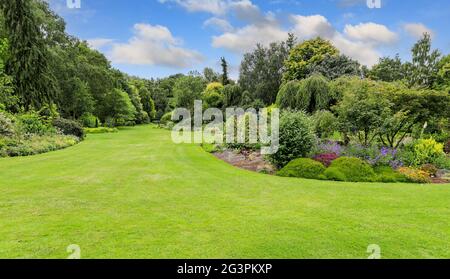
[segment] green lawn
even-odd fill
[[[218,160],[195,145],[176,145],[171,142],[170,132],[146,126],[123,129],[117,134],[90,135],[82,144],[64,150],[31,157],[0,159],[0,258],[67,258],[66,247],[71,244],[80,245],[82,258],[367,258],[366,248],[370,244],[379,244],[383,258],[450,258],[450,185],[437,185],[341,183],[274,177],[240,170]]]

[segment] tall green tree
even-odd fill
[[[425,32],[423,38],[418,41],[412,48],[412,62],[406,64],[406,79],[410,87],[432,88],[437,76],[439,70],[438,65],[439,59],[441,55],[438,50],[432,50],[431,35]]]
[[[332,55],[334,56],[327,55],[323,60],[310,66],[308,70],[308,75],[320,74],[329,79],[330,80],[336,79],[342,76],[360,76],[361,74],[360,64],[356,61],[347,56],[343,55]]]
[[[8,36],[10,56],[6,64],[6,73],[13,77],[15,92],[19,96],[21,103],[27,111],[33,108],[39,109],[43,106],[52,102],[55,96],[55,82],[49,70],[48,63],[48,57],[47,47],[36,17],[32,9],[32,3],[28,0],[1,0],[0,5],[3,12],[6,32]]]
[[[404,66],[398,54],[394,58],[386,57],[380,58],[378,64],[374,65],[370,71],[368,77],[374,80],[380,81],[391,82],[401,80],[405,78]]]
[[[224,85],[228,85],[230,82],[228,76],[228,63],[225,58],[226,57],[221,57],[222,75],[222,84]]]
[[[283,78],[285,82],[292,80],[300,80],[306,78],[310,74],[310,70],[311,66],[321,63],[327,56],[334,56],[339,55],[339,50],[335,47],[328,41],[319,37],[314,39],[308,40],[296,46],[291,50],[288,58],[285,63],[285,70]]]
[[[289,48],[288,43],[284,42],[279,43],[273,43],[266,47],[258,44],[253,51],[245,54],[240,66],[239,84],[243,91],[248,91],[251,95],[251,99],[254,100],[258,99],[262,101],[267,105],[271,105],[275,102],[278,91],[282,83],[282,78],[284,63],[289,54]]]

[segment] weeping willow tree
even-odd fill
[[[300,90],[301,84],[299,81],[290,81],[281,86],[277,98],[277,105],[282,109],[296,109],[297,107],[297,94],[298,94]]]
[[[48,54],[43,35],[32,8],[32,4],[30,0],[0,0],[0,9],[2,10],[4,18],[4,25],[9,41],[9,58],[6,64],[5,69],[6,73],[12,77],[14,86],[15,92],[25,110],[35,109],[39,109],[47,104],[51,103],[55,90],[55,84],[48,67]]]
[[[297,94],[296,103],[297,109],[312,113],[318,110],[327,109],[330,103],[330,87],[327,79],[320,75],[314,75],[302,81]]]

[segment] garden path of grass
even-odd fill
[[[90,135],[84,142],[68,149],[30,157],[0,159],[0,258],[67,258],[67,245],[74,244],[81,246],[81,258],[367,258],[367,245],[379,244],[383,258],[450,258],[450,185],[437,185],[340,183],[268,176],[239,169],[222,162],[195,145],[176,145],[170,140],[170,132],[148,126],[122,129],[116,134]]]

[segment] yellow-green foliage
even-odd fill
[[[414,164],[416,165],[420,165],[429,163],[433,162],[438,158],[443,155],[444,155],[444,145],[435,141],[433,138],[429,138],[431,139],[420,139],[414,147],[414,153],[415,157]]]
[[[118,129],[116,128],[103,127],[99,127],[97,128],[85,128],[84,130],[86,134],[94,134],[109,133],[113,133],[118,132]]]

